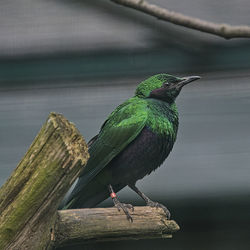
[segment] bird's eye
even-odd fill
[[[163,87],[168,87],[169,86],[168,82],[164,82],[166,83],[163,83]]]

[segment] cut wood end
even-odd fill
[[[58,134],[62,139],[70,155],[74,156],[74,159],[72,159],[74,162],[81,161],[81,165],[85,165],[87,162],[89,158],[88,148],[86,143],[83,137],[73,123],[69,122],[62,114],[54,113],[56,112],[51,112],[48,118],[47,122],[48,124],[52,123],[54,128],[59,132]]]

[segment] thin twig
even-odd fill
[[[250,38],[250,26],[242,25],[238,26],[234,26],[227,24],[221,24],[210,22],[184,15],[180,13],[174,12],[164,8],[162,8],[156,5],[148,3],[147,1],[141,0],[111,0],[112,2],[132,8],[148,14],[162,20],[178,25],[186,27],[208,33],[216,35],[222,37],[226,39],[237,38]]]

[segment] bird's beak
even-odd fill
[[[178,83],[179,87],[182,87],[187,84],[196,80],[200,79],[202,77],[198,76],[190,76],[181,78],[182,80]]]

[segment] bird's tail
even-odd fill
[[[74,188],[72,192],[68,195],[65,198],[60,205],[58,209],[61,210],[79,208],[90,208],[95,206],[103,201],[109,197],[109,192],[107,187],[103,185],[96,185],[96,183],[95,182],[91,182],[82,189],[81,192],[75,192],[78,188]]]
[[[84,208],[90,208],[94,207],[100,203],[108,198],[109,198],[110,194],[107,186],[95,183],[95,180],[84,187],[84,189],[80,192],[76,194],[73,190],[69,196],[62,202],[59,208],[61,210],[69,209]],[[113,185],[115,192],[118,192],[127,185],[123,184],[121,185]]]
[[[58,209],[60,210],[64,210],[72,208],[71,207],[74,203],[75,199],[72,199],[71,201],[67,203],[61,204],[60,205]]]
[[[65,203],[63,205],[58,208],[62,210],[68,209],[85,208],[90,208],[94,207],[109,197],[109,193],[107,190],[103,190],[99,192],[99,193],[92,196],[88,194],[86,195],[79,195],[76,197]]]

